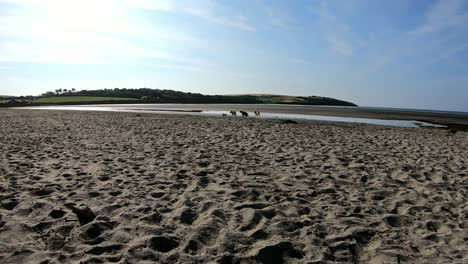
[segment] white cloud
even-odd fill
[[[329,35],[327,39],[333,51],[344,56],[349,56],[353,55],[353,48],[351,44],[345,40],[335,35]]]
[[[233,17],[223,16],[218,16],[206,11],[206,10],[201,9],[187,8],[183,10],[189,14],[198,17],[202,18],[206,20],[217,24],[224,25],[235,28],[247,31],[256,31],[256,28],[250,25],[247,17],[241,15]]]
[[[414,33],[424,34],[427,33],[434,33],[442,31],[447,29],[459,27],[466,27],[468,20],[468,12],[464,12],[463,9],[464,5],[468,2],[465,0],[438,0],[429,10],[426,15],[426,22],[415,30]]]
[[[317,65],[317,63],[316,62],[300,59],[291,59],[291,62],[304,65]]]
[[[427,64],[429,66],[434,65],[443,61],[447,59],[451,58],[457,54],[462,52],[468,49],[468,43],[463,43],[463,44],[453,47],[445,49],[441,52],[430,58]]]
[[[200,67],[187,65],[168,64],[158,64],[154,66],[156,66],[161,68],[177,70],[187,71],[202,72],[206,71],[205,69]]]
[[[466,24],[468,24],[468,13],[466,9],[468,1],[462,0],[439,0],[429,7],[425,15],[425,19],[424,23],[414,29],[402,33],[396,38],[387,42],[387,46],[377,51],[378,55],[374,64],[370,65],[371,71],[376,71],[393,62],[400,58],[407,57],[413,58],[411,63],[417,63],[419,69],[430,67],[436,65],[445,61],[464,51],[468,48],[466,35],[468,31]]]
[[[272,6],[265,5],[263,8],[265,9],[266,13],[268,16],[269,21],[272,26],[278,27],[283,29],[287,29],[288,28],[291,21],[291,17],[287,16],[285,12],[281,10],[273,8]]]
[[[67,64],[106,64],[110,63],[123,64],[133,63],[152,58],[163,60],[180,62],[189,60],[175,54],[188,45],[197,43],[198,39],[170,28],[157,27],[127,13],[126,8],[119,0],[106,0],[94,1],[90,0],[72,1],[45,0],[38,4],[39,1],[23,0],[0,0],[0,4],[6,2],[15,4],[19,7],[7,16],[0,16],[0,61],[7,62],[35,62]]]
[[[335,15],[331,11],[327,5],[326,2],[322,2],[318,9],[311,10],[319,18],[320,24],[325,35],[330,49],[334,52],[343,56],[352,56],[354,52],[356,46],[361,46],[365,45],[365,41],[364,41],[356,34],[352,30],[349,24],[346,23],[341,20]]]
[[[16,4],[19,5],[40,5],[41,3],[41,2],[33,0],[0,0],[0,3]],[[50,0],[43,1],[45,2],[48,1],[50,2]]]
[[[107,62],[98,58],[86,50],[73,47],[62,47],[58,48],[50,47],[31,47],[21,42],[9,41],[2,43],[0,51],[0,62],[27,62],[61,64],[106,64]]]
[[[36,42],[33,47],[26,42],[18,41],[4,41],[0,46],[0,61],[7,62],[36,62],[60,64],[135,64],[149,59],[153,59],[183,63],[191,63],[196,62],[196,60],[175,55],[166,51],[149,47],[142,47],[125,40],[117,38],[88,35],[81,36],[77,35],[67,40],[59,39],[53,43],[41,42]],[[86,38],[86,42],[78,41],[82,38]],[[72,43],[75,38],[77,43]]]
[[[197,1],[186,1],[181,4],[181,10],[186,13],[194,16],[202,18],[213,23],[227,26],[247,31],[256,31],[256,28],[249,23],[249,19],[243,15],[227,15],[217,14],[220,12],[218,10],[223,8],[220,5],[211,0],[201,0]]]
[[[129,7],[146,9],[164,11],[173,11],[176,9],[177,5],[175,0],[125,0],[125,2]]]
[[[189,0],[158,0],[154,1],[144,0],[126,0],[127,4],[131,7],[158,11],[173,12],[178,12],[183,13],[204,19],[205,20],[217,24],[248,31],[254,31],[257,29],[249,23],[249,19],[243,15],[230,15],[220,14],[220,10],[223,9],[221,5],[211,0],[195,0],[197,1]]]
[[[214,23],[249,31],[256,30],[249,23],[247,18],[242,16],[228,16],[216,15],[223,8],[211,0],[192,1],[184,0],[101,0],[97,1],[91,0],[70,1],[60,0],[0,0],[0,4],[5,3],[16,5],[16,8],[9,9],[7,15],[0,16],[0,62],[38,62],[58,64],[134,64],[150,59],[189,64],[183,67],[194,67],[199,64],[199,60],[192,58],[186,58],[183,54],[193,46],[198,47],[205,42],[170,25],[155,25],[153,21],[140,17],[134,8],[155,10],[163,12],[180,12],[199,17]]]

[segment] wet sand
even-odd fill
[[[444,112],[439,112],[435,111],[429,112],[423,112],[415,110],[387,109],[377,109],[354,107],[334,107],[291,105],[284,105],[278,104],[274,105],[230,104],[137,104],[133,105],[104,105],[107,107],[114,107],[118,109],[144,109],[148,108],[169,109],[202,110],[227,111],[233,110],[238,111],[242,110],[252,112],[258,109],[262,112],[294,114],[333,116],[342,117],[367,118],[377,119],[398,120],[414,120],[437,124],[448,125],[462,125],[460,126],[468,130],[468,113]],[[104,106],[102,105],[93,105],[96,106]]]
[[[434,129],[394,128],[379,126],[307,121],[291,124],[279,120],[104,112],[0,110],[0,263],[332,263],[466,263],[468,259],[468,133]]]
[[[60,108],[72,107],[88,107],[107,108],[121,110],[151,110],[168,111],[172,110],[193,111],[224,111],[228,112],[232,110],[237,111],[244,110],[252,113],[256,110],[266,113],[296,114],[305,115],[315,115],[340,117],[365,118],[391,120],[397,120],[420,121],[436,124],[445,125],[455,129],[468,130],[468,113],[457,112],[425,111],[394,109],[355,107],[337,107],[331,106],[327,107],[321,106],[304,105],[260,104],[93,104],[87,105],[80,104],[76,105],[54,105]],[[40,109],[46,107],[54,107],[54,106],[32,106],[30,107],[19,107],[19,109]]]

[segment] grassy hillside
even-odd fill
[[[357,106],[353,103],[332,98],[312,96],[305,97],[301,96],[273,95],[264,94],[224,95],[205,95],[198,93],[189,93],[171,90],[165,90],[145,88],[134,89],[132,88],[115,88],[113,89],[89,90],[78,91],[75,89],[59,89],[45,93],[37,97],[31,96],[23,96],[12,98],[5,98],[0,97],[1,106],[5,107],[12,106],[32,105],[55,104],[95,104],[118,103],[172,103],[195,104],[291,104],[314,105],[347,106]]]
[[[288,96],[281,96],[270,95],[266,96],[257,96],[257,99],[263,103],[269,104],[286,103],[293,103],[299,104],[303,102],[304,102],[304,100],[298,97]]]
[[[255,96],[259,103],[272,104],[288,104],[311,105],[324,105],[347,106],[356,106],[355,104],[348,102],[332,98],[315,96],[310,96],[306,97],[302,96],[297,96],[275,95],[258,95],[260,96]]]
[[[73,92],[68,91],[61,95],[60,90],[54,94],[53,92],[46,93],[42,97],[60,96],[59,97],[72,95],[79,96],[109,97],[128,98],[133,98],[141,102],[150,103],[181,103],[208,104],[212,103],[241,104],[293,104],[316,105],[356,106],[355,104],[341,100],[330,98],[314,96],[295,96],[279,95],[257,94],[229,95],[205,95],[198,93],[189,93],[171,90],[165,90],[145,88],[140,88],[136,89],[130,88],[116,88],[112,89],[88,90],[75,91]]]
[[[47,97],[39,98],[35,101],[38,103],[46,104],[75,103],[92,103],[96,102],[123,101],[138,101],[138,99],[132,98],[109,97],[103,97],[83,96],[62,96],[58,97]]]

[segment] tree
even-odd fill
[[[41,95],[43,97],[52,97],[56,94],[53,92],[49,91]]]

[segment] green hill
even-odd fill
[[[166,90],[143,88],[135,89],[131,88],[115,88],[113,89],[89,90],[78,91],[74,90],[58,89],[53,92],[47,92],[37,97],[27,96],[12,98],[0,98],[0,106],[39,105],[87,104],[124,103],[161,103],[204,104],[289,104],[312,105],[351,106],[357,106],[353,103],[332,98],[313,96],[306,97],[302,96],[272,95],[261,94],[255,95],[205,95],[198,93],[189,93],[171,90]]]
[[[130,98],[108,97],[104,97],[82,96],[59,96],[57,97],[42,97],[37,99],[36,102],[45,104],[49,103],[53,104],[66,103],[99,103],[105,101],[111,101],[115,102],[126,101],[138,101],[138,99]]]

